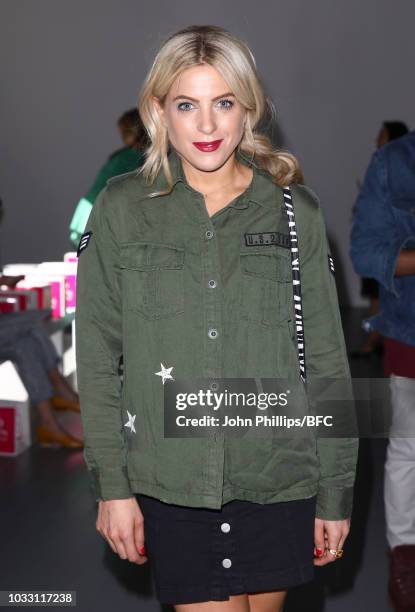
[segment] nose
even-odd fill
[[[198,117],[198,129],[201,133],[206,134],[212,134],[216,129],[216,123],[213,109],[209,108],[201,108]]]

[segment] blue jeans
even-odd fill
[[[54,395],[53,387],[46,372],[56,367],[61,360],[55,348],[46,331],[43,320],[50,310],[30,311],[0,314],[0,361],[9,360],[13,362],[33,404],[49,399]]]

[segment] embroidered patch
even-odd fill
[[[328,253],[328,258],[329,268],[330,270],[333,275],[335,274],[335,270],[333,257],[329,254]]]
[[[262,232],[258,233],[244,233],[246,246],[257,246],[274,244],[280,246],[287,248],[290,248],[290,239],[289,235],[279,232]]]
[[[77,252],[77,257],[79,257],[81,253],[88,245],[90,238],[92,234],[92,230],[88,232],[84,233],[81,237],[78,247]]]

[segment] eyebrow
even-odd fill
[[[196,102],[200,101],[190,96],[183,95],[179,95],[172,99],[175,101],[179,99],[186,99],[191,100],[195,102]],[[231,92],[227,92],[225,93],[220,95],[213,98],[212,97],[212,101],[215,101],[221,98],[226,97],[232,96],[235,97],[235,95]]]

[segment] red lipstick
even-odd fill
[[[217,150],[221,143],[223,139],[213,141],[205,142],[193,142],[193,145],[203,152],[211,152]]]

